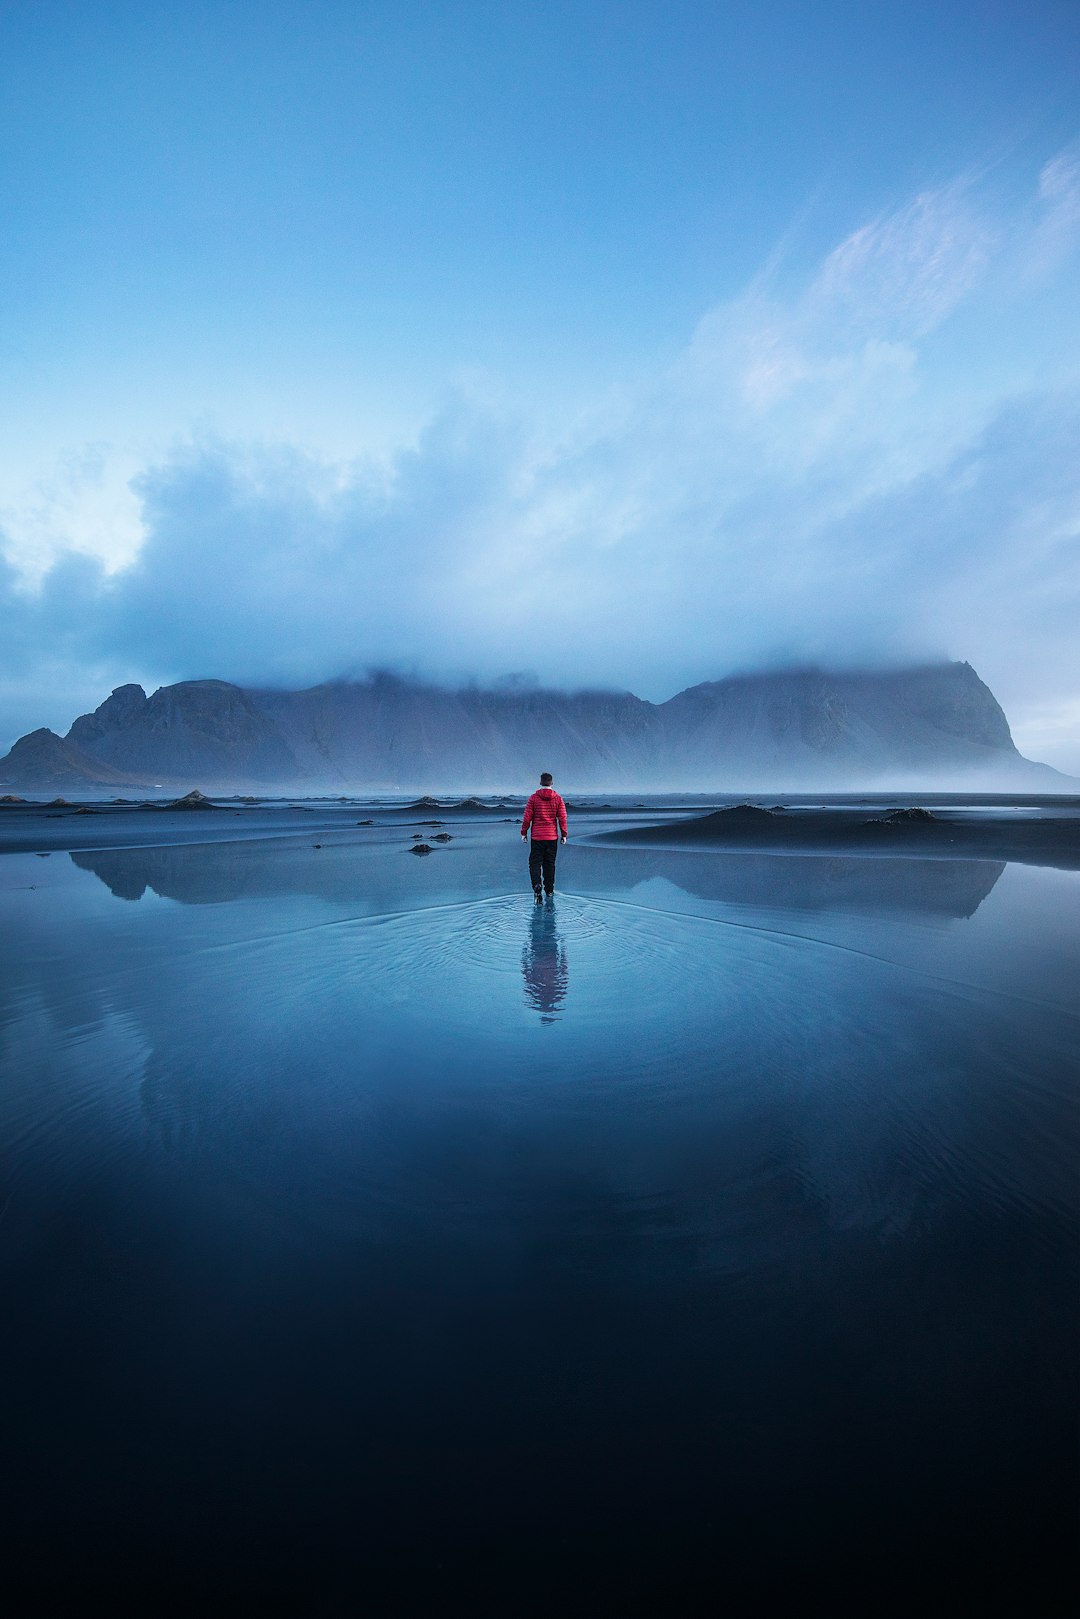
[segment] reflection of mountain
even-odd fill
[[[529,932],[523,951],[522,960],[526,1004],[540,1012],[542,1022],[553,1022],[566,996],[568,984],[568,966],[564,944],[557,930],[554,909],[549,905],[534,908],[531,918]]]
[[[622,885],[660,876],[694,896],[723,903],[797,910],[970,917],[994,887],[1005,868],[1004,862],[876,857],[871,858],[717,853],[627,848],[621,851],[612,873]],[[594,872],[590,866],[588,877],[591,886]]]
[[[572,850],[573,886],[598,894],[623,891],[653,877],[662,877],[687,893],[713,902],[794,910],[970,917],[996,884],[1005,866],[997,861],[720,853],[695,850],[579,845]],[[96,875],[118,899],[138,900],[148,888],[160,896],[193,905],[244,899],[309,896],[337,904],[382,895],[400,898],[402,881],[420,881],[411,868],[421,862],[389,866],[397,851],[328,845],[317,851],[293,842],[237,841],[223,843],[71,852],[75,865]],[[554,925],[554,912],[542,907],[532,916],[538,947],[546,948],[544,928]],[[477,891],[490,885],[490,872],[476,871]],[[468,867],[457,869],[467,884]]]
[[[339,902],[357,898],[361,891],[360,863],[356,848],[327,846],[317,851],[294,842],[270,846],[264,841],[235,841],[217,843],[71,852],[73,864],[96,875],[118,899],[139,900],[148,888],[162,897],[190,904],[222,903],[230,900],[305,895]]]

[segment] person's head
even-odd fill
[[[544,787],[551,787],[553,780],[551,773],[545,772],[540,774],[540,785]]]

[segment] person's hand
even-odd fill
[[[528,841],[527,833],[522,832],[521,838],[524,843]]]
[[[567,841],[567,837],[564,833],[561,838],[561,842],[564,846]]]

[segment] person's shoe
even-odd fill
[[[536,904],[541,904],[543,896],[541,888],[538,886],[534,888],[534,899]]]
[[[548,889],[545,891],[547,899],[553,899],[554,895],[554,889]]]

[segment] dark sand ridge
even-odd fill
[[[391,827],[401,831],[420,827],[437,834],[443,826],[471,822],[520,821],[521,804],[489,804],[474,808],[471,802],[439,805],[425,817],[416,805],[390,805],[357,800],[270,801],[235,798],[214,800],[195,794],[174,801],[0,801],[0,853],[10,853],[212,842],[350,830],[354,828]]]
[[[596,834],[596,841],[676,847],[691,846],[736,852],[743,850],[983,860],[1053,866],[1060,869],[1080,869],[1080,813],[1043,816],[1026,811],[1001,816],[976,809],[926,810],[918,807],[895,809],[884,813],[867,809],[764,809],[744,803],[685,820]]]
[[[261,799],[239,796],[211,799],[196,790],[177,800],[27,800],[11,795],[0,799],[0,853],[12,853],[211,842],[387,827],[403,831],[418,828],[436,834],[456,824],[519,824],[525,798],[441,800],[427,798],[403,804],[373,799]],[[598,815],[612,811],[610,804],[577,804],[568,807],[574,816]],[[643,807],[613,811],[620,816],[644,813]],[[651,815],[667,810],[654,805],[646,812]]]
[[[1012,861],[1080,869],[1080,798],[1056,796],[1016,799],[992,794],[969,800],[950,794],[932,797],[933,810],[896,809],[896,801],[881,798],[805,803],[767,809],[752,805],[734,805],[687,818],[691,803],[571,802],[571,839],[699,849],[822,854]],[[0,801],[0,853],[170,845],[384,828],[422,828],[426,836],[469,823],[517,822],[521,805],[511,800],[423,800],[398,805],[372,800],[249,801],[235,797],[214,802],[192,793],[185,800],[162,801]],[[605,816],[623,826],[610,832],[597,831],[597,819]]]

